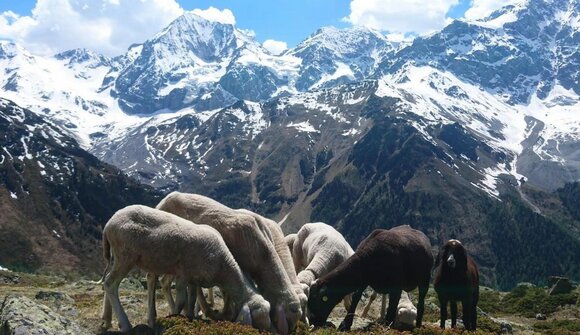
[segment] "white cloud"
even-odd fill
[[[80,47],[85,47],[110,56],[124,53],[129,45],[149,39],[183,12],[181,6],[174,0],[38,0],[30,16],[19,16],[11,12],[0,13],[0,38],[10,39],[20,44],[34,53],[45,54],[52,54],[57,52]]]
[[[276,55],[278,55],[288,49],[288,46],[286,42],[269,39],[263,42],[263,47],[268,50],[271,54]]]
[[[399,34],[410,33],[424,34],[438,30],[444,27],[446,23],[446,15],[450,8],[459,3],[459,0],[432,0],[428,1],[420,0],[352,0],[350,4],[351,14],[344,20],[355,25],[364,26],[375,29]]]
[[[468,20],[475,20],[484,18],[490,15],[494,11],[500,8],[519,1],[513,1],[501,0],[472,0],[472,5],[465,13],[465,18]]]
[[[204,10],[199,9],[195,9],[191,12],[202,17],[208,20],[218,22],[225,24],[230,24],[235,25],[236,21],[235,17],[231,10],[229,9],[220,10],[214,7],[209,7],[208,9]]]

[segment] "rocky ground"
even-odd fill
[[[103,291],[101,286],[90,280],[73,280],[62,277],[0,271],[0,334],[69,334],[73,335],[102,334],[100,316]],[[570,293],[549,296],[549,289],[522,283],[511,292],[499,292],[485,288],[481,290],[479,328],[477,334],[509,334],[511,330],[515,334],[580,334],[580,289],[576,288]],[[181,317],[159,318],[157,329],[151,330],[141,324],[146,323],[146,291],[138,273],[123,282],[120,290],[122,303],[132,323],[136,325],[131,334],[205,334],[258,334],[250,328],[228,323],[217,323],[206,321],[188,322]],[[386,328],[374,323],[380,312],[380,299],[376,300],[369,312],[369,318],[356,317],[352,334],[415,334],[419,335],[440,334],[460,334],[461,330],[441,332],[436,325],[439,311],[434,291],[430,290],[426,304],[425,327],[411,331],[402,332]],[[338,333],[332,328],[311,331],[302,324],[295,333],[327,335]],[[346,313],[342,305],[338,305],[333,312],[329,321],[337,326]],[[160,316],[169,315],[168,305],[158,291],[157,309]],[[369,298],[366,294],[356,314],[360,315]],[[411,298],[416,298],[412,291]]]

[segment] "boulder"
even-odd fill
[[[569,279],[564,277],[550,277],[549,279],[552,286],[549,291],[549,295],[566,294],[571,292],[574,288],[574,287]]]
[[[50,334],[69,335],[88,335],[92,333],[83,328],[75,322],[56,313],[48,307],[23,296],[8,295],[2,303],[0,313],[0,334],[3,335],[46,335]]]

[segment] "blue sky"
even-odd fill
[[[496,7],[504,1],[492,0],[280,0],[147,0],[44,0],[41,7],[35,0],[0,1],[0,38],[15,40],[38,52],[49,52],[73,46],[74,42],[107,54],[121,53],[131,43],[142,42],[153,35],[183,11],[212,7],[231,10],[238,27],[254,31],[258,41],[272,40],[285,42],[289,47],[293,47],[322,26],[348,27],[354,25],[364,25],[394,36],[418,35],[440,29],[453,18],[463,18],[467,11],[474,11],[478,8]],[[69,11],[61,9],[63,3],[70,4]],[[86,40],[87,34],[97,36],[91,40]],[[32,15],[32,8],[38,8]],[[85,25],[94,27],[78,27]]]

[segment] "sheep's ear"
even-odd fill
[[[284,308],[283,304],[278,304],[276,308],[276,312],[277,318],[276,322],[278,331],[281,335],[286,335],[289,333],[289,329]]]
[[[245,325],[252,325],[252,319],[250,311],[248,304],[244,304],[238,315],[235,321]]]

